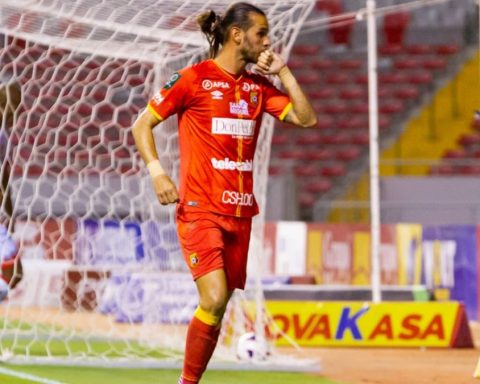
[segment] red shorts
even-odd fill
[[[241,218],[218,214],[183,205],[177,205],[177,227],[179,239],[183,252],[185,260],[195,280],[204,275],[215,270],[224,269],[226,276],[228,289],[232,290],[236,288],[241,289],[245,287],[249,243],[252,218]]]

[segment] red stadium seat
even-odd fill
[[[366,99],[368,96],[367,91],[364,87],[356,86],[350,86],[345,88],[340,91],[340,98],[348,100],[353,99]]]
[[[329,73],[325,78],[325,82],[328,84],[344,84],[349,82],[350,81],[350,77],[348,73],[349,72],[332,72],[334,73]]]
[[[315,44],[298,44],[293,47],[292,52],[292,53],[296,55],[307,56],[312,56],[318,54],[320,50],[320,46]]]
[[[304,156],[305,151],[302,149],[292,149],[288,150],[283,150],[278,152],[277,157],[281,159],[299,160],[303,158]]]
[[[277,146],[281,146],[289,143],[289,138],[288,134],[284,133],[275,133],[272,138],[272,143],[271,143],[274,147]]]
[[[325,148],[319,148],[321,149],[306,151],[305,154],[304,159],[310,161],[325,161],[334,159],[334,153],[332,150]]]
[[[413,73],[408,76],[408,82],[413,84],[420,85],[427,85],[433,82],[433,77],[431,73],[427,71],[418,71]]]
[[[401,11],[397,11],[397,12],[386,14],[383,21],[384,40],[386,45],[397,45],[402,46],[404,42],[405,34],[406,29],[410,21],[410,14],[406,12]]]
[[[335,127],[335,123],[334,119],[330,116],[326,115],[318,115],[317,118],[317,124],[316,129],[323,130],[327,130]]]
[[[416,86],[412,85],[405,85],[398,88],[393,92],[395,97],[396,97],[403,100],[408,100],[415,99],[419,96],[419,92]]]
[[[433,49],[432,46],[425,44],[413,44],[415,45],[410,45],[406,47],[405,48],[406,52],[411,55],[426,55],[432,53]]]
[[[305,184],[304,189],[308,192],[316,194],[321,194],[327,192],[331,189],[333,184],[330,180],[326,179],[318,179],[320,180],[315,180]]]
[[[323,141],[322,136],[319,132],[307,132],[303,133],[300,133],[298,137],[296,139],[296,144],[300,146],[311,145],[318,145],[322,144]]]
[[[358,115],[354,116],[350,116],[343,118],[339,119],[337,122],[337,127],[342,130],[353,130],[364,129],[362,128],[368,127],[368,121],[365,117]]]
[[[458,138],[457,143],[463,146],[464,147],[476,146],[480,145],[480,133],[471,133],[467,134],[464,134]]]
[[[313,85],[318,83],[321,81],[321,77],[319,73],[311,71],[312,72],[307,72],[297,75],[297,80],[300,84],[308,86],[309,85]]]
[[[341,69],[345,69],[352,70],[359,69],[362,67],[363,63],[361,60],[355,59],[346,59],[339,62],[338,65]]]
[[[419,60],[414,58],[408,57],[404,58],[400,58],[394,61],[394,67],[398,69],[404,69],[421,68],[423,63]]]
[[[336,89],[332,87],[328,87],[320,86],[319,87],[312,90],[308,91],[308,96],[312,99],[330,99],[335,98],[336,94]]]
[[[379,53],[382,55],[386,56],[390,56],[397,55],[403,53],[403,48],[401,45],[397,44],[387,44],[389,43],[382,45],[379,49]]]
[[[339,160],[347,162],[351,161],[358,158],[361,154],[361,150],[357,147],[350,146],[348,147],[342,148],[336,151],[336,158]]]
[[[447,63],[445,59],[444,58],[440,58],[436,57],[438,58],[431,58],[427,59],[422,62],[423,67],[428,70],[444,70],[446,67]]]
[[[326,166],[321,169],[321,174],[324,176],[333,177],[337,177],[345,175],[346,171],[345,166],[342,164],[336,164],[332,165]]]
[[[402,101],[398,100],[385,100],[387,101],[382,101],[380,102],[379,111],[380,113],[390,115],[388,114],[393,114],[402,112],[404,109],[404,105]]]
[[[318,176],[320,173],[320,168],[313,165],[301,165],[293,168],[293,169],[295,176],[300,177],[305,177],[309,178],[314,176]]]
[[[347,103],[340,101],[335,101],[335,102],[328,104],[324,106],[324,111],[329,114],[342,114],[347,112],[349,108]]]
[[[334,63],[332,60],[326,59],[313,59],[311,63],[311,68],[321,70],[326,70],[334,67]]]
[[[456,44],[445,44],[438,46],[436,49],[436,53],[440,55],[447,56],[455,54],[459,52],[460,50],[460,46]]]
[[[316,200],[314,194],[308,193],[305,191],[304,191],[300,193],[299,200],[299,204],[301,208],[310,208],[314,205]]]

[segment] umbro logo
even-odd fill
[[[217,100],[222,100],[223,98],[223,92],[219,91],[220,90],[216,90],[211,92],[212,98],[212,99]]]

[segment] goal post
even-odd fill
[[[195,23],[196,15],[211,8],[221,13],[231,2],[215,1],[40,0],[35,2],[21,0],[5,0],[0,3],[0,81],[16,81],[22,89],[21,103],[11,125],[2,120],[1,130],[8,138],[6,151],[11,164],[11,172],[2,164],[0,176],[9,176],[15,220],[14,234],[24,266],[24,278],[5,303],[0,304],[0,353],[4,360],[32,363],[152,366],[178,365],[183,353],[185,327],[196,305],[196,290],[186,270],[176,236],[173,207],[162,207],[157,203],[148,174],[134,146],[130,127],[152,95],[165,83],[173,72],[204,57],[207,46]],[[266,12],[275,49],[286,59],[303,23],[315,3],[311,0],[263,0],[254,2]],[[254,282],[249,284],[247,296],[257,298],[257,330],[263,329],[264,320],[260,279],[263,242],[264,213],[254,219],[249,270]],[[153,130],[161,160],[175,180],[178,176],[177,124],[174,117]],[[264,212],[273,118],[265,118],[255,160],[256,196]],[[236,358],[231,352],[232,341],[245,329],[245,316],[238,303],[244,298],[234,297],[226,319],[227,326],[215,361]]]

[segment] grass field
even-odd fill
[[[110,369],[75,367],[37,366],[17,366],[0,364],[0,383],[11,384],[41,383],[48,384],[124,384],[128,383],[143,384],[151,384],[155,383],[162,384],[177,384],[179,372],[175,370],[145,369]],[[296,373],[256,372],[234,371],[207,371],[201,384],[279,384],[290,383],[313,384],[341,384],[323,378],[318,374]],[[19,378],[1,373],[6,370],[21,374],[32,375],[31,379]]]

